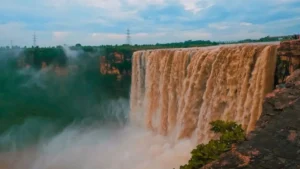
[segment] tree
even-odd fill
[[[241,125],[238,125],[234,122],[226,122],[218,120],[210,123],[212,126],[211,131],[215,132],[216,133],[220,133],[221,135],[219,140],[212,140],[207,144],[206,145],[202,144],[199,145],[191,152],[192,156],[188,163],[189,164],[183,165],[185,166],[180,166],[180,169],[199,169],[205,165],[217,159],[218,159],[221,154],[230,150],[232,145],[233,144],[240,143],[245,140],[245,133]]]

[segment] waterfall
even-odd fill
[[[253,130],[257,121],[262,113],[262,107],[264,96],[273,89],[273,82],[276,63],[276,56],[277,46],[264,44],[245,44],[247,45],[224,46],[201,48],[175,49],[169,49],[138,51],[134,53],[132,64],[132,79],[130,107],[131,108],[130,117],[131,122],[149,129],[162,135],[171,135],[178,139],[189,138],[194,135],[198,143],[206,142],[215,136],[211,133],[209,123],[215,120],[235,121],[243,126],[247,133]]]
[[[78,99],[82,95],[56,96],[51,89],[44,97],[50,101],[57,98],[65,104],[69,111],[57,109],[49,109],[56,115],[67,117],[75,113],[72,111],[77,109],[76,103],[89,106],[93,105],[81,114],[75,111],[82,119],[74,122],[65,127],[59,132],[48,138],[44,138],[55,129],[54,125],[59,124],[55,121],[51,121],[46,118],[26,118],[24,125],[16,125],[11,132],[7,132],[0,136],[0,141],[15,146],[15,142],[9,141],[25,137],[37,125],[42,124],[43,135],[35,144],[16,151],[0,152],[0,168],[13,169],[144,169],[178,169],[182,165],[186,164],[191,157],[191,152],[198,143],[204,143],[216,137],[210,130],[210,122],[218,119],[232,121],[242,124],[243,128],[248,132],[252,131],[262,112],[262,104],[265,95],[273,89],[273,83],[276,61],[277,45],[257,44],[222,46],[199,48],[148,50],[135,52],[132,61],[132,81],[130,101],[130,115],[128,113],[128,99],[108,99],[96,104],[87,92],[86,103],[79,99],[80,102],[69,102]],[[66,88],[73,92],[86,87],[83,84],[73,80],[66,83]],[[130,118],[130,123],[123,124],[128,114]],[[96,93],[100,95],[106,93],[98,89]],[[46,110],[50,106],[42,104]],[[22,96],[28,98],[26,91]],[[80,86],[73,89],[70,85]],[[73,110],[70,103],[75,106]],[[41,114],[45,113],[39,108]],[[45,103],[53,103],[46,100]],[[90,120],[94,117],[96,121]],[[47,116],[50,111],[46,111]]]

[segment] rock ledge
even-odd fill
[[[276,89],[271,93],[266,96],[263,108],[263,113],[260,119],[257,123],[255,131],[254,131],[247,136],[247,140],[241,144],[234,147],[231,151],[224,154],[216,161],[207,165],[202,169],[233,169],[237,168],[252,169],[300,169],[300,70],[296,70],[292,75],[287,78],[285,88]]]

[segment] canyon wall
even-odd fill
[[[276,69],[275,83],[277,84],[284,83],[287,76],[288,76],[295,71],[295,70],[300,68],[300,39],[298,40],[284,41],[280,43],[278,50],[278,59]]]

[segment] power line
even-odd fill
[[[131,45],[131,38],[130,31],[131,30],[127,29],[127,44],[130,45]]]
[[[33,40],[33,47],[36,47],[36,42],[37,38],[36,37],[36,33],[34,31]]]

